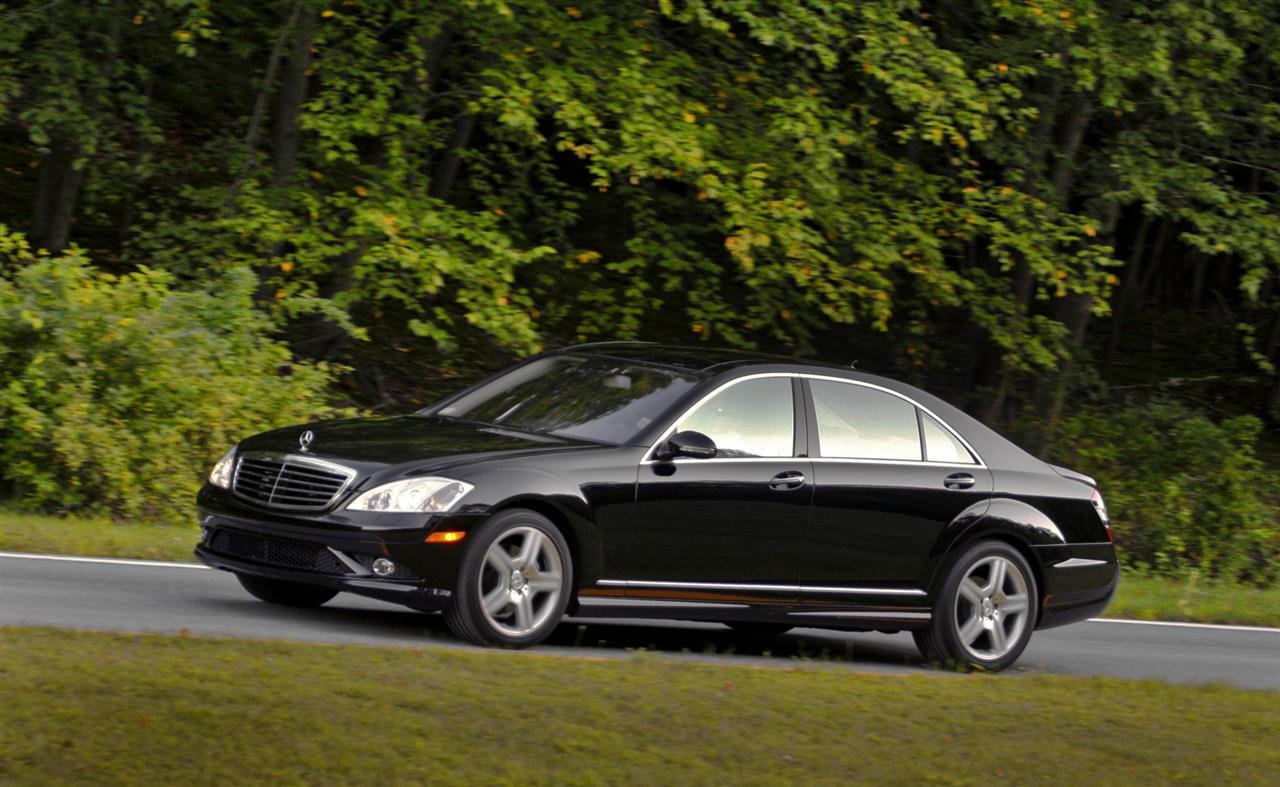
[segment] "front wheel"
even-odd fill
[[[951,564],[938,595],[929,627],[913,632],[917,647],[930,662],[995,671],[1002,670],[1016,661],[1026,647],[1033,631],[1038,609],[1038,593],[1034,575],[1025,558],[1009,544],[997,541],[981,541],[968,548]]]
[[[552,633],[566,609],[571,594],[572,566],[570,551],[562,533],[547,519],[534,511],[510,510],[497,514],[468,535],[469,546],[461,562],[452,599],[445,611],[445,621],[456,636],[476,644],[518,648],[528,647],[543,641]]]
[[[322,587],[242,574],[235,575],[240,583],[251,595],[265,602],[294,607],[317,607],[332,599],[338,592]]]

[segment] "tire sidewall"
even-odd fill
[[[1034,572],[1026,559],[1016,548],[1002,541],[984,540],[967,547],[950,566],[939,594],[931,626],[953,661],[958,665],[994,672],[1002,670],[1016,662],[1030,641],[1039,612],[1039,589]],[[1010,651],[997,659],[984,659],[971,654],[961,642],[955,612],[959,586],[976,562],[997,555],[1013,561],[1024,575],[1028,589],[1028,619],[1018,640]]]
[[[475,633],[491,644],[512,648],[528,647],[544,640],[554,631],[568,606],[572,590],[574,571],[572,556],[566,540],[558,528],[544,516],[528,509],[512,509],[496,514],[468,535],[469,544],[460,564],[455,584],[453,603]],[[494,628],[483,611],[478,584],[478,575],[483,568],[486,552],[498,537],[512,528],[521,526],[538,529],[553,543],[560,554],[562,567],[562,581],[561,592],[555,608],[542,627],[524,636],[513,637]]]

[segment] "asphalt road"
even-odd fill
[[[177,564],[56,558],[41,559],[0,554],[0,625],[61,627],[91,630],[168,633],[319,642],[470,648],[452,637],[439,617],[343,593],[319,609],[302,610],[271,606],[251,598],[228,573]],[[1012,673],[1039,672],[1152,679],[1183,683],[1223,683],[1249,688],[1280,690],[1280,630],[1091,621],[1037,633]],[[716,624],[572,619],[564,621],[549,642],[530,652],[579,656],[628,658],[637,649],[661,653],[662,657],[756,666],[805,667],[893,673],[937,673],[922,662],[908,634],[846,633],[801,628],[781,637],[751,640]]]

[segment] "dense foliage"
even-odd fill
[[[0,219],[52,253],[78,243],[79,270],[168,278],[179,291],[212,290],[252,269],[259,279],[251,297],[297,358],[348,364],[336,394],[362,408],[400,410],[521,354],[582,339],[636,337],[745,346],[850,360],[931,386],[1042,451],[1050,451],[1073,404],[1173,397],[1217,421],[1252,414],[1264,425],[1258,445],[1275,452],[1280,421],[1280,0],[1164,0],[1154,3],[1083,0],[776,0],[266,0],[250,4],[176,0],[14,1],[0,15]],[[1200,559],[1190,546],[1169,560]]]
[[[1194,568],[1207,578],[1251,581],[1263,585],[1274,583],[1280,570],[1280,502],[1274,478],[1255,456],[1255,444],[1261,424],[1254,416],[1239,416],[1217,424],[1181,404],[1166,401],[1112,412],[1083,411],[1064,422],[1059,441],[1059,459],[1075,467],[1086,467],[1103,480],[1104,493],[1114,514],[1112,523],[1118,546],[1130,568],[1176,573]]]
[[[267,337],[268,321],[253,305],[254,277],[245,271],[233,272],[210,284],[210,290],[176,290],[168,273],[143,269],[119,277],[94,271],[78,253],[36,259],[20,237],[0,233],[0,456],[0,483],[22,502],[61,510],[105,509],[124,515],[188,519],[192,499],[211,463],[240,437],[273,424],[309,419],[322,412],[330,373],[324,366],[293,362],[287,347]]]

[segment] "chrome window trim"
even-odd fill
[[[250,503],[267,509],[297,511],[319,511],[329,509],[349,489],[358,474],[355,469],[307,455],[266,451],[249,451],[236,454],[231,483],[231,491],[237,497]],[[345,479],[327,502],[322,505],[311,505],[303,506],[274,504],[262,501],[241,493],[237,488],[243,458],[261,459],[279,462],[283,465],[291,463],[309,465],[337,474],[344,475]]]
[[[654,464],[653,454],[675,431],[678,424],[691,415],[710,399],[731,386],[750,380],[775,377],[795,379],[820,380],[859,386],[883,392],[905,401],[931,417],[958,440],[970,453],[977,463],[936,463],[925,460],[902,460],[843,457],[799,457],[791,456],[769,457],[727,457],[711,459],[687,459],[682,462],[678,459],[668,460],[675,463],[726,461],[775,461],[791,459],[830,460],[866,463],[882,463],[918,466],[950,466],[986,469],[985,461],[969,442],[944,419],[928,408],[908,396],[876,384],[810,373],[771,372],[748,375],[727,381],[702,397],[682,413],[647,450],[641,464]]]
[[[810,592],[849,595],[885,595],[924,596],[927,592],[917,589],[891,589],[860,587],[842,587],[760,584],[720,583],[668,581],[600,579],[596,584],[603,587],[617,587],[643,589],[674,589],[752,591],[797,593]]]

